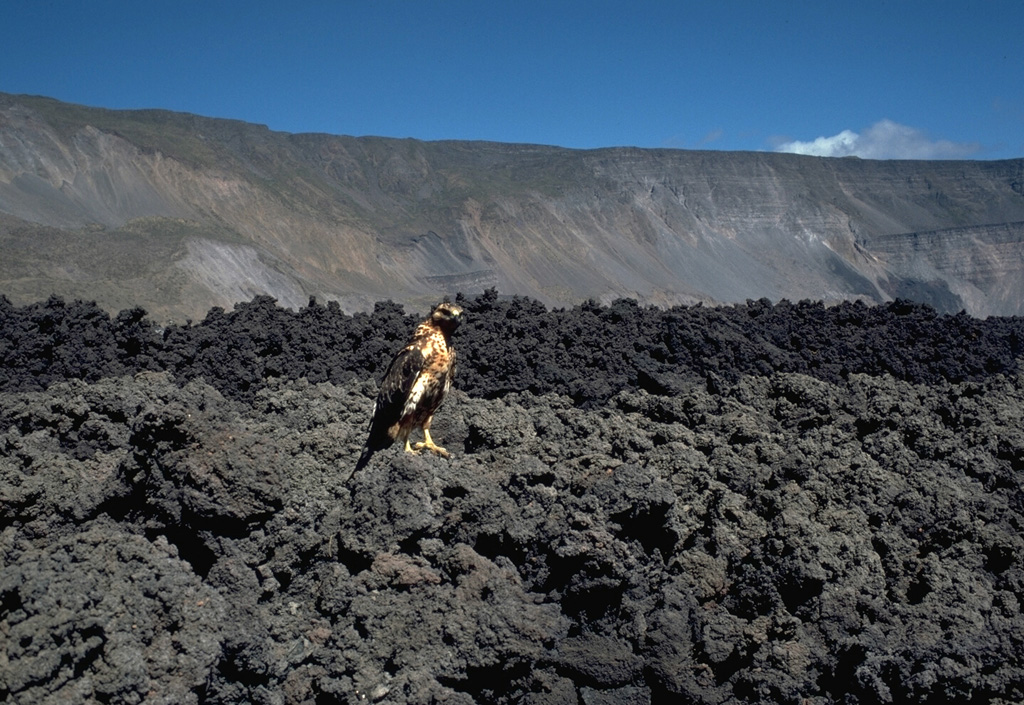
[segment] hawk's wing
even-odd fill
[[[368,464],[371,457],[376,451],[389,447],[395,441],[389,434],[389,428],[400,420],[410,393],[424,366],[425,358],[419,348],[412,344],[402,349],[392,360],[386,371],[379,390],[370,424],[367,441],[359,458],[348,479]]]
[[[379,450],[390,446],[393,440],[388,434],[388,429],[400,420],[412,389],[425,364],[425,358],[418,346],[410,345],[398,352],[389,365],[382,380],[370,425],[367,445],[374,450]]]

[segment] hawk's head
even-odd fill
[[[444,302],[437,306],[433,311],[430,317],[431,322],[447,334],[452,334],[462,321],[463,309],[456,305],[448,302]]]

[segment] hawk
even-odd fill
[[[448,451],[434,443],[430,433],[432,418],[450,388],[455,369],[456,353],[449,339],[461,322],[463,312],[462,307],[446,302],[437,306],[426,320],[418,325],[409,343],[397,353],[390,363],[381,383],[369,427],[368,437],[359,459],[349,478],[365,466],[376,451],[389,447],[396,441],[404,443],[404,451],[416,453],[423,449],[448,458]],[[417,426],[423,429],[424,441],[410,446],[409,435]]]

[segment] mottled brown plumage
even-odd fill
[[[449,338],[460,323],[464,311],[458,306],[445,302],[436,307],[428,318],[417,327],[409,343],[394,356],[383,377],[371,420],[366,444],[350,477],[365,466],[376,451],[389,447],[396,441],[403,442],[405,452],[417,452],[424,449],[447,458],[447,451],[434,443],[430,433],[432,418],[450,388],[455,368],[456,354]],[[411,445],[409,439],[410,433],[416,428],[422,428],[425,441]]]

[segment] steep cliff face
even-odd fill
[[[244,123],[157,111],[105,111],[36,98],[0,95],[0,243],[13,254],[0,263],[0,288],[17,302],[53,294],[91,298],[112,309],[138,303],[164,318],[198,317],[212,305],[226,306],[265,292],[294,307],[311,295],[340,301],[345,309],[363,309],[381,297],[418,305],[447,293],[497,287],[502,293],[531,295],[551,305],[626,297],[659,304],[742,301],[748,298],[886,301],[899,295],[978,315],[1021,313],[1024,160],[996,162],[882,162],[763,153],[731,153],[617,148],[582,152],[542,146],[284,134]]]
[[[1021,244],[1024,240],[1024,222],[996,224],[873,237],[867,244],[871,251],[887,262],[890,271],[899,278],[895,287],[886,287],[889,294],[905,296],[899,285],[904,282],[937,282],[947,285],[952,293],[970,310],[992,309],[1020,313],[1020,302],[1024,300],[1024,261]]]

